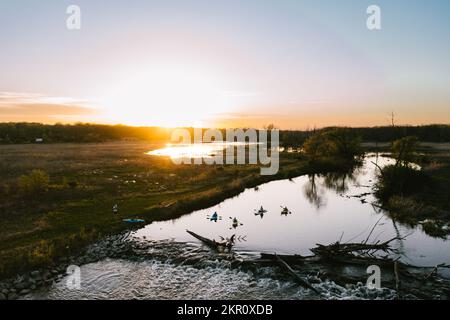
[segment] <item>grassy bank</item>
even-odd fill
[[[73,253],[102,236],[119,232],[131,227],[121,221],[125,218],[142,218],[148,222],[175,218],[190,211],[211,206],[248,188],[272,180],[297,176],[311,171],[306,162],[295,155],[282,155],[279,173],[275,176],[261,176],[259,166],[251,165],[174,165],[170,159],[145,155],[148,151],[160,146],[141,142],[112,142],[96,144],[11,145],[0,147],[0,275],[4,277],[33,268],[50,265],[59,259]],[[49,176],[48,190],[37,193],[24,192],[19,182],[21,177],[37,169],[41,170]],[[113,214],[112,208],[116,203],[119,209],[118,214]]]
[[[174,165],[170,159],[145,155],[148,151],[161,146],[142,142],[109,142],[94,144],[11,145],[0,146],[0,277],[5,277],[35,268],[49,266],[63,258],[78,251],[90,243],[105,235],[117,233],[131,227],[121,220],[125,218],[143,218],[147,223],[175,218],[194,210],[209,207],[238,194],[245,189],[273,180],[293,177],[309,173],[328,172],[346,169],[346,165],[334,160],[330,163],[313,162],[297,154],[281,154],[279,173],[275,176],[261,176],[259,165]],[[450,210],[450,147],[427,146],[421,149],[424,168],[438,183],[438,187],[408,198],[393,197],[390,205],[392,214],[416,224],[420,219],[431,218],[450,222],[450,217],[440,215]],[[21,176],[28,175],[38,168],[49,176],[48,186],[39,192],[30,192],[23,188]],[[425,212],[418,209],[432,207],[437,210]],[[112,207],[118,205],[118,214],[113,214]],[[426,227],[434,228],[435,224]]]
[[[412,225],[416,225],[421,223],[425,231],[430,235],[442,237],[446,237],[450,232],[444,225],[450,224],[450,144],[441,144],[423,143],[418,145],[416,162],[421,168],[419,171],[409,167],[401,167],[396,168],[392,166],[383,172],[385,176],[378,186],[377,194],[384,207],[389,210],[392,217],[397,220]],[[382,145],[378,151],[385,152],[389,151],[389,145]],[[373,149],[373,145],[368,147]]]

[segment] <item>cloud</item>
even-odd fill
[[[27,121],[48,123],[86,121],[92,116],[96,115],[98,111],[96,109],[86,106],[87,102],[70,98],[62,97],[54,97],[31,93],[22,93],[0,92],[0,122],[12,122]]]

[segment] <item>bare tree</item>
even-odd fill
[[[395,113],[392,111],[389,115],[390,119],[390,123],[393,128],[395,128],[396,124],[395,119]]]

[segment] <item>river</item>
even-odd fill
[[[151,257],[138,259],[106,259],[81,266],[82,285],[80,290],[67,289],[65,277],[51,286],[31,294],[28,298],[63,299],[305,299],[312,298],[311,293],[287,279],[276,279],[270,266],[263,268],[257,273],[231,268],[229,262],[218,258],[215,253],[202,246],[200,242],[187,233],[186,228],[206,237],[218,240],[236,235],[236,243],[234,250],[240,257],[255,258],[260,252],[309,255],[310,251],[317,243],[328,244],[338,241],[359,242],[366,240],[372,228],[376,226],[370,237],[369,242],[388,240],[396,236],[408,236],[403,240],[397,240],[391,244],[398,249],[397,257],[406,263],[419,266],[430,266],[450,262],[450,242],[446,239],[434,238],[425,234],[420,226],[412,227],[395,222],[387,216],[385,212],[374,206],[373,186],[376,180],[376,166],[371,163],[376,161],[381,167],[393,160],[368,154],[362,166],[349,175],[301,176],[296,178],[270,182],[245,191],[236,197],[230,198],[213,207],[193,212],[171,221],[154,222],[130,234],[133,241],[154,243],[150,247]],[[389,289],[375,293],[367,290],[361,284],[342,287],[331,281],[324,281],[317,284],[332,299],[389,298],[393,295]],[[196,259],[193,264],[175,262],[177,256]],[[217,222],[211,219],[216,211],[218,217]],[[289,212],[282,214],[282,207],[287,207]],[[258,215],[261,205],[266,212]]]

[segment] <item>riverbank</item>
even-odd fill
[[[424,181],[412,189],[418,190],[407,195],[403,194],[394,194],[385,196],[381,202],[384,209],[390,212],[391,217],[400,222],[407,223],[413,226],[420,224],[428,234],[438,237],[445,238],[450,234],[450,197],[448,196],[450,193],[450,144],[446,143],[420,143],[417,150],[417,164],[421,167],[421,171],[420,175]],[[382,144],[366,143],[365,148],[372,151],[377,151],[381,154],[388,153],[390,148],[388,144]]]
[[[40,267],[36,266],[28,268],[31,272],[24,271],[20,273],[20,277],[16,277],[0,285],[0,293],[3,289],[4,296],[12,299],[25,296],[32,291],[39,287],[47,287],[56,281],[61,281],[68,265],[72,264],[81,265],[95,263],[106,258],[133,260],[140,257],[145,259],[150,257],[148,253],[135,255],[135,247],[129,247],[127,243],[122,243],[121,236],[104,236],[108,234],[120,233],[120,229],[116,232],[105,233],[103,236],[99,235],[91,240],[85,239],[85,245],[91,242],[95,242],[86,253],[82,248],[76,250],[68,248],[64,251],[56,251],[54,256],[57,257],[59,252],[65,252],[66,254],[57,258],[51,263],[44,264]],[[282,160],[283,165],[279,175],[275,177],[268,177],[245,175],[229,178],[230,183],[225,183],[213,192],[206,193],[201,192],[190,194],[186,194],[177,198],[177,202],[172,202],[168,205],[163,206],[162,204],[150,209],[135,217],[143,218],[147,222],[172,219],[195,210],[211,206],[242,191],[246,188],[250,188],[246,193],[251,192],[261,193],[265,186],[260,186],[256,192],[251,187],[267,182],[266,180],[275,180],[288,178],[292,175],[296,176],[312,172],[312,168],[297,154],[285,154]],[[304,187],[309,186],[308,180],[312,178],[304,177],[303,178],[274,182],[270,184],[287,183],[288,185],[276,189],[286,191],[292,186],[294,193],[282,200],[278,200],[281,204],[286,204],[296,212],[301,212],[301,215],[294,215],[302,220],[313,208],[307,209],[294,209],[294,205],[289,203],[292,199],[296,199],[295,194],[299,189],[294,182],[300,179],[306,183]],[[349,177],[346,180],[346,174],[336,180],[339,185],[334,185],[332,177],[326,175],[321,178],[313,179],[310,183],[316,183],[313,189],[319,191],[322,187],[318,186],[319,181],[332,190],[338,193],[338,198],[342,198],[345,203],[347,197],[341,196],[342,190],[341,183],[356,181]],[[332,233],[340,230],[344,230],[348,233],[353,234],[357,234],[360,230],[362,223],[357,224],[356,230],[352,230],[347,227],[343,228],[331,223],[334,227]],[[120,226],[129,229],[110,209],[107,216],[118,222]],[[232,210],[234,214],[243,214],[247,218],[252,218],[244,213],[251,211],[251,207],[244,210]],[[315,199],[309,197],[309,188],[304,190],[307,201],[312,201],[313,207],[315,203]],[[360,210],[351,210],[348,212],[358,212],[359,214],[353,218],[357,220],[363,216]],[[252,222],[244,220],[244,226],[250,226]],[[281,221],[288,221],[291,226],[293,216],[288,220],[281,219]],[[119,215],[122,215],[122,205],[119,205]],[[305,234],[305,232],[300,232],[301,224],[295,232]],[[368,158],[365,163],[373,162],[373,158]],[[158,229],[160,224],[156,223],[151,225]],[[272,193],[265,195],[263,199],[268,199]],[[182,225],[195,225],[195,223],[182,223]],[[333,214],[337,210],[337,206],[332,208]],[[318,234],[324,235],[330,232],[319,232]],[[308,224],[309,229],[312,225],[311,219]],[[200,215],[202,221],[206,213]],[[151,241],[145,240],[153,245],[158,246]],[[103,240],[97,241],[97,237],[102,237]],[[274,244],[279,245],[281,242],[277,240]],[[192,215],[188,215],[180,219],[185,219]],[[269,221],[270,217],[266,217],[265,222]],[[336,239],[333,236],[328,242]],[[284,230],[281,226],[276,230]],[[166,248],[160,252],[172,249]],[[302,242],[294,241],[297,245]],[[355,190],[349,194],[356,194]],[[238,182],[232,179],[239,178]],[[323,204],[323,201],[319,201],[318,204]],[[171,225],[176,222],[167,222]],[[136,225],[135,228],[143,226],[141,225]],[[254,235],[251,239],[257,239]],[[271,211],[277,210],[273,207]],[[220,172],[227,169],[221,169]],[[155,231],[150,233],[154,235]],[[355,202],[359,202],[358,198]],[[277,202],[276,207],[279,207]]]
[[[276,176],[260,176],[259,166],[251,165],[227,166],[213,166],[175,165],[169,158],[149,156],[147,152],[160,146],[137,142],[117,142],[113,143],[89,144],[19,145],[0,146],[1,203],[0,208],[0,279],[38,268],[51,266],[58,263],[61,259],[79,251],[87,245],[105,236],[119,233],[124,230],[137,227],[123,222],[123,219],[143,219],[147,223],[175,218],[194,210],[207,207],[240,193],[246,188],[251,188],[268,181],[293,177],[311,172],[306,161],[302,160],[298,154],[283,154],[280,160],[280,170]],[[34,195],[20,194],[17,183],[19,177],[36,169],[43,170],[50,178],[48,191]],[[112,209],[116,204],[119,212],[115,215]]]
[[[212,206],[245,190],[269,181],[289,178],[326,170],[332,171],[338,168],[312,168],[301,155],[294,153],[282,153],[279,173],[275,176],[260,176],[258,166],[206,166],[174,165],[169,159],[145,155],[148,151],[161,146],[144,143],[123,142],[95,144],[23,145],[0,147],[0,174],[4,186],[9,185],[9,195],[3,194],[0,209],[1,229],[0,238],[1,278],[24,274],[31,270],[42,269],[46,275],[70,257],[77,254],[89,244],[107,236],[117,234],[125,230],[137,228],[143,226],[126,224],[121,220],[138,218],[145,220],[146,224],[157,221],[174,219],[192,211]],[[50,177],[49,190],[34,199],[12,193],[18,177],[37,168],[47,172]],[[432,159],[450,159],[443,152],[442,148],[436,148],[434,153],[427,151]],[[112,207],[118,204],[118,213],[114,215]],[[440,170],[448,170],[448,166],[439,165]]]

